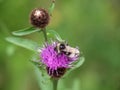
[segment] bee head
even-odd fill
[[[65,42],[58,42],[55,48],[55,50],[59,53],[64,53],[65,50],[66,52],[66,48],[68,45],[68,43],[64,41]]]
[[[67,46],[63,43],[60,43],[59,48],[61,50],[65,49],[66,47]]]

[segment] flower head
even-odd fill
[[[43,49],[42,47],[40,56],[42,60],[41,60],[43,64],[45,64],[48,74],[52,77],[57,77],[58,78],[64,75],[65,72],[67,68],[70,68],[70,66],[72,63],[73,62],[77,60],[78,56],[73,56],[72,58],[65,54],[65,52],[58,53],[55,48],[56,48],[58,43],[56,42],[55,42],[51,44],[47,44]]]

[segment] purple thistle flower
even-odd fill
[[[67,68],[70,68],[70,65],[79,58],[77,57],[79,56],[75,56],[71,58],[72,57],[67,57],[69,56],[64,53],[58,53],[55,49],[57,45],[57,44],[55,41],[54,43],[45,45],[45,47],[41,49],[41,53],[40,56],[42,60],[41,61],[46,67],[48,74],[52,77],[58,78],[64,75],[65,72]]]

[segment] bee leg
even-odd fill
[[[60,52],[66,55],[67,52],[63,51]]]
[[[72,53],[70,52],[66,52],[66,56],[67,54],[68,56]]]

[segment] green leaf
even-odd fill
[[[37,49],[38,45],[36,42],[26,39],[15,37],[8,37],[5,39],[9,42],[14,44],[25,48],[31,50],[35,51]]]
[[[66,74],[63,76],[65,77],[71,72],[76,69],[78,68],[84,63],[85,59],[82,55],[82,58],[81,56],[79,60],[76,61],[78,62],[73,63],[73,67],[71,67],[71,68],[67,70]]]
[[[41,61],[40,63],[40,59],[41,59],[38,52],[35,52],[31,57],[31,58],[30,62],[37,66],[43,65]]]
[[[48,36],[52,36],[59,41],[63,41],[59,34],[55,31],[53,30],[48,30],[47,33]]]
[[[73,80],[72,89],[73,90],[81,90],[81,85],[80,87],[81,84],[79,78],[77,78]]]
[[[54,9],[55,5],[55,1],[52,1],[52,3],[49,9],[49,11],[50,15],[51,15]]]
[[[12,32],[13,35],[18,36],[22,36],[30,34],[36,32],[40,31],[41,30],[37,28],[37,29],[33,27],[29,27],[29,28],[22,29],[17,31]]]
[[[33,63],[34,65],[33,65],[36,77],[36,78],[38,82],[38,84],[41,89],[42,90],[53,90],[53,85],[52,81],[46,72],[47,71],[42,68],[44,67],[40,67],[36,66],[37,65]]]

